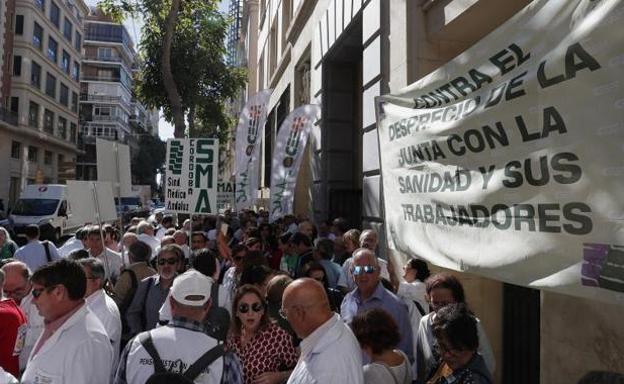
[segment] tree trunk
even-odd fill
[[[194,104],[192,104],[189,108],[188,118],[189,128],[189,137],[195,137],[197,136],[197,132],[195,130],[195,121],[196,109]]]
[[[171,106],[174,117],[174,137],[179,138],[184,137],[186,127],[184,119],[184,112],[180,95],[172,73],[171,64],[171,50],[175,27],[178,17],[179,8],[182,0],[172,0],[171,6],[166,20],[161,62],[163,83]]]

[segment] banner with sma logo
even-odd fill
[[[218,162],[218,139],[202,138],[200,139],[168,139],[167,144],[167,154],[165,180],[165,206],[168,211],[172,212],[192,214],[212,214],[217,213],[217,184]]]

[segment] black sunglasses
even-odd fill
[[[175,265],[178,261],[177,259],[170,258],[168,259],[159,259],[158,261],[158,265],[162,265],[160,266],[167,264],[171,265]]]
[[[243,314],[248,313],[250,309],[257,313],[263,311],[265,306],[261,303],[257,302],[255,303],[254,303],[250,306],[249,304],[245,303],[239,305],[238,310],[239,312]]]

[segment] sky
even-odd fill
[[[136,47],[140,39],[142,21],[140,17],[135,19],[130,19],[126,20],[125,24],[126,28],[131,36]],[[162,140],[166,140],[173,137],[174,130],[173,125],[164,120],[162,116],[162,110],[161,115],[159,122],[159,135]],[[221,0],[219,6],[220,12],[227,12],[228,7],[230,0]],[[95,6],[98,1],[96,0],[85,0],[85,3],[89,6]]]

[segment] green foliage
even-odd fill
[[[152,186],[152,191],[156,191],[157,187],[156,182],[156,175],[164,164],[166,155],[166,143],[162,141],[156,136],[146,134],[139,136],[139,152],[133,157],[131,166],[133,175],[137,184],[144,185],[148,184]]]
[[[246,71],[242,69],[228,66],[225,62],[225,37],[229,20],[218,11],[218,0],[182,0],[173,40],[171,55],[171,68],[186,115],[192,110],[194,132],[188,133],[196,137],[217,136],[221,140],[234,122],[225,111],[225,104],[228,99],[235,97],[245,83]],[[149,107],[162,108],[166,120],[173,121],[173,114],[162,78],[161,65],[165,22],[172,0],[144,0],[132,3],[128,0],[105,0],[98,6],[112,16],[136,12],[141,13],[144,20],[142,39],[139,45],[142,67],[136,82],[136,93],[138,98]]]

